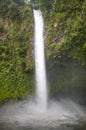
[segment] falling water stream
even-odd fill
[[[62,99],[58,101],[50,101],[49,98],[47,102],[48,95],[47,97],[47,87],[45,63],[44,46],[44,41],[43,32],[44,24],[42,15],[40,10],[33,10],[34,15],[35,27],[35,39],[34,43],[35,59],[35,66],[36,92],[36,101],[35,99],[30,101],[27,100],[19,102],[14,103],[9,103],[5,104],[0,107],[0,130],[20,130],[18,129],[24,130],[86,130],[84,129],[78,129],[78,126],[81,127],[80,124],[86,128],[82,122],[85,122],[85,126],[86,124],[86,118],[84,109],[77,104],[69,100],[64,100]],[[76,125],[76,129],[75,128]]]
[[[40,106],[42,108],[46,108],[47,106],[47,88],[46,73],[45,61],[44,46],[44,35],[43,37],[44,29],[43,31],[44,27],[44,23],[42,15],[40,10],[33,10],[34,15],[35,27],[35,39],[34,43],[35,55],[35,71],[36,87],[36,96],[37,102]]]

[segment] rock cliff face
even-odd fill
[[[44,11],[42,11],[44,15],[46,28],[45,27],[46,37],[46,42],[47,48],[46,46],[47,52],[47,57],[52,59],[53,61],[55,58],[55,63],[57,58],[60,61],[65,61],[74,60],[78,61],[81,65],[85,65],[86,63],[86,53],[85,55],[86,47],[86,36],[85,38],[86,32],[85,30],[86,26],[85,22],[86,18],[85,14],[86,12],[86,2],[85,0],[81,1],[75,0],[77,1],[72,0],[68,1],[64,0],[63,1],[57,0],[59,1],[54,0],[52,3],[52,0],[49,1],[49,3],[45,2],[44,4],[44,2],[40,0],[42,6],[39,7]]]
[[[34,68],[34,62],[33,57],[34,59],[33,46],[33,35],[34,37],[33,30],[33,26],[34,24],[31,3],[27,4],[20,0],[1,0],[0,3],[0,99],[13,98],[20,98],[26,93],[30,94],[33,90],[33,75],[32,75]],[[81,66],[85,66],[86,64],[86,10],[86,2],[85,0],[79,1],[81,0],[62,0],[64,1],[58,0],[35,0],[34,6],[42,11],[45,23],[45,30],[44,37],[45,35],[46,56],[47,64],[51,67],[58,64],[62,65],[63,64],[75,62],[81,65]]]
[[[72,0],[62,0],[64,1],[58,0],[53,0],[47,1],[43,0],[39,0],[40,6],[38,7],[42,10],[45,22],[45,37],[46,55],[48,72],[48,76],[50,87],[50,93],[51,97],[57,97],[61,96],[65,97],[68,96],[79,101],[80,100],[84,98],[86,101],[84,90],[86,90],[86,88],[84,84],[86,84],[85,80],[86,74],[86,67],[85,69],[86,63],[86,21],[85,23],[86,18],[85,13],[86,15],[86,2],[85,0],[81,1],[77,0],[76,1]]]

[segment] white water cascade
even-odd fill
[[[0,105],[0,130],[6,130],[8,129],[15,130],[13,129],[17,130],[21,129],[22,130],[27,129],[29,130],[30,128],[33,130],[50,130],[52,129],[57,130],[61,130],[65,129],[66,130],[70,130],[80,128],[80,126],[84,128],[83,125],[86,124],[86,110],[85,106],[84,108],[75,103],[68,99],[59,99],[59,101],[49,100],[48,104],[48,108],[47,105],[47,88],[45,62],[44,47],[44,43],[43,30],[44,24],[41,12],[38,10],[33,10],[34,15],[35,27],[35,39],[34,43],[35,57],[35,68],[36,86],[36,98],[37,102],[34,102],[34,100],[26,100],[18,102],[11,102]]]
[[[47,89],[46,74],[45,60],[44,45],[44,35],[43,37],[44,29],[44,23],[41,11],[39,10],[33,10],[34,15],[35,29],[34,49],[35,53],[35,72],[36,88],[36,98],[38,105],[39,105],[43,108],[46,108],[47,104]]]

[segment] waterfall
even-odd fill
[[[44,39],[43,35],[44,23],[41,11],[39,10],[35,10],[34,8],[33,12],[34,14],[35,30],[35,34],[34,43],[35,59],[35,72],[36,88],[36,98],[37,102],[42,108],[46,108],[47,104],[47,89],[46,74],[45,60],[44,45]]]

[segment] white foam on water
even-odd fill
[[[1,106],[0,113],[0,121],[13,123],[17,122],[20,126],[31,126],[35,127],[39,126],[44,127],[44,126],[51,127],[56,127],[62,124],[74,124],[78,123],[78,120],[82,120],[86,119],[86,114],[80,106],[69,100],[62,100],[58,102],[50,101],[47,109],[45,110],[47,111],[43,111],[43,109],[36,106],[36,103],[32,101],[31,102],[25,101],[26,102],[21,102],[13,104],[5,105],[2,107]]]

